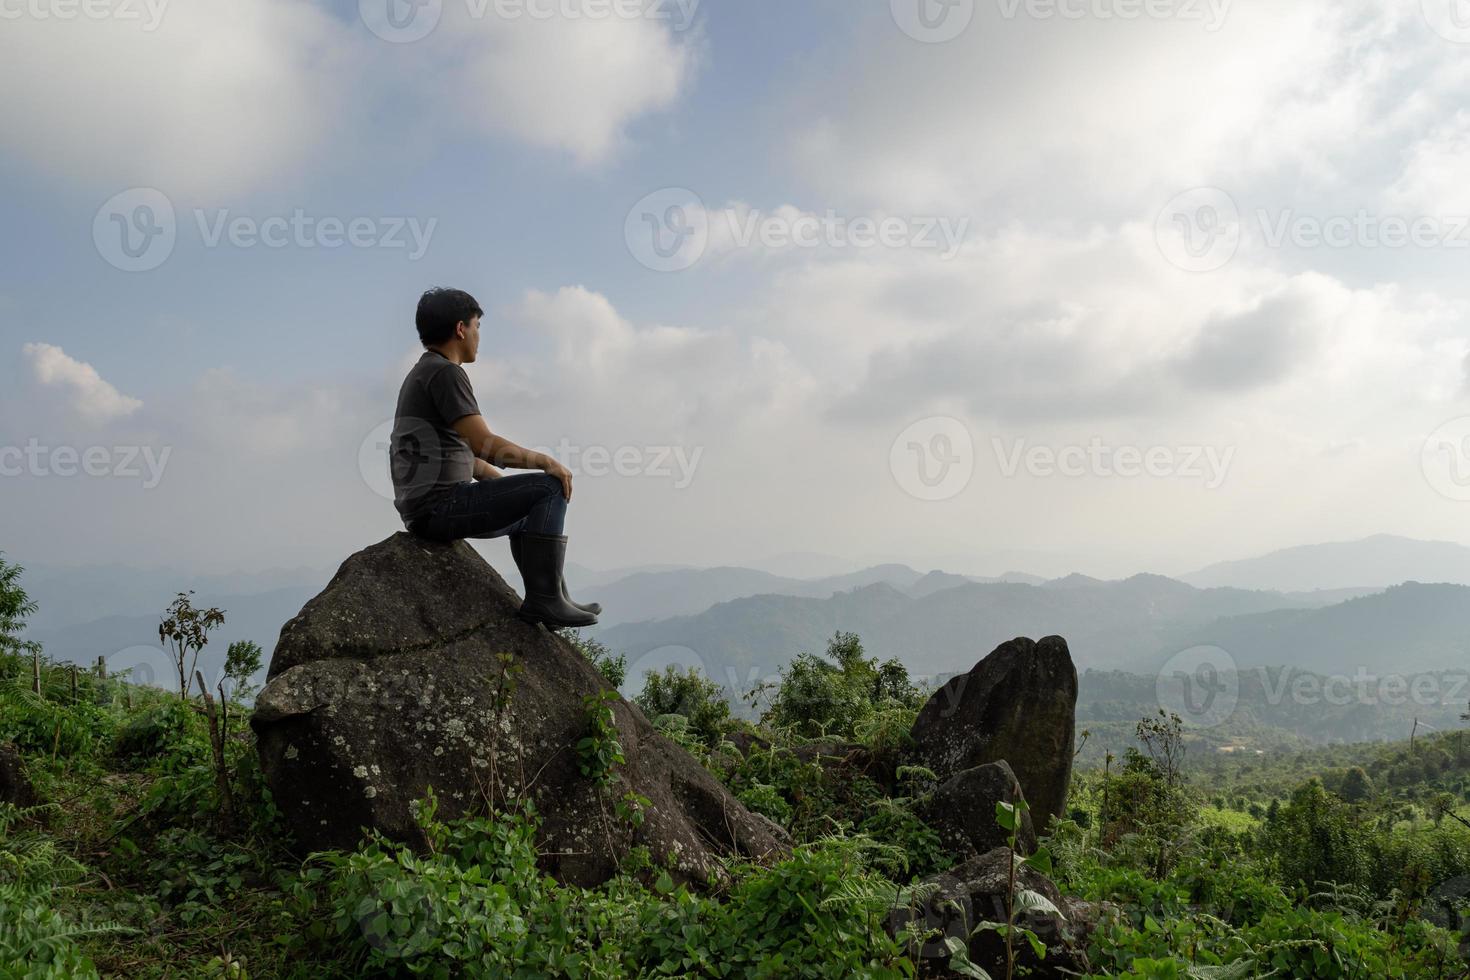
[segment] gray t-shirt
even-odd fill
[[[474,479],[474,456],[467,442],[452,428],[454,423],[465,416],[480,414],[468,376],[463,368],[436,351],[426,351],[410,370],[400,390],[391,439],[390,465],[395,493],[395,506],[406,525],[427,513],[453,486]]]

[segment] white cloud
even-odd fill
[[[0,86],[37,96],[0,101],[0,124],[8,150],[43,174],[79,184],[94,193],[134,186],[156,187],[172,197],[214,199],[274,186],[310,167],[319,175],[356,168],[363,158],[413,155],[466,125],[541,149],[567,153],[581,165],[599,164],[613,155],[632,121],[673,105],[692,75],[696,45],[665,22],[644,18],[506,18],[470,16],[468,3],[447,3],[443,21],[429,37],[412,44],[392,44],[372,34],[356,16],[337,17],[325,5],[289,0],[153,0],[152,6],[128,5],[140,18],[34,17],[15,4],[19,16],[0,18]],[[395,125],[380,125],[390,113]]]
[[[1470,217],[1470,183],[1464,179],[1470,164],[1470,112],[1460,111],[1444,123],[1437,126],[1406,151],[1404,168],[1393,185],[1385,191],[1385,203],[1416,216],[1447,216]]]
[[[60,347],[43,343],[27,343],[22,348],[22,353],[29,359],[32,375],[39,384],[67,389],[72,397],[70,405],[84,420],[94,423],[105,423],[133,414],[144,404],[138,399],[123,395],[111,384],[104,380],[91,365],[72,358]]]
[[[1365,207],[1375,202],[1385,174],[1395,172],[1403,142],[1459,104],[1467,69],[1459,49],[1430,32],[1413,4],[1286,0],[1231,5],[1224,28],[1212,33],[1193,21],[1004,18],[995,5],[981,4],[968,32],[948,45],[915,45],[880,19],[863,43],[811,83],[821,90],[795,95],[790,150],[815,188],[894,209],[957,209],[993,224],[1018,216],[1026,220],[1073,223],[1122,220],[1189,187],[1305,179],[1322,188],[1360,185]]]
[[[329,124],[348,110],[352,91],[348,31],[321,7],[292,0],[182,0],[166,4],[152,30],[146,13],[141,19],[40,19],[25,14],[5,21],[0,34],[0,83],[9,92],[31,94],[0,101],[0,128],[6,132],[8,152],[21,154],[37,169],[90,187],[156,186],[168,193],[207,194],[251,188],[289,171],[324,139]]]
[[[1159,255],[1150,226],[1133,222],[1119,231],[1074,238],[1015,228],[975,242],[951,262],[886,253],[811,261],[780,276],[749,319],[763,335],[784,344],[826,394],[818,406],[826,421],[866,430],[947,409],[1001,424],[1206,424],[1201,421],[1268,413],[1303,432],[1333,433],[1341,423],[1343,402],[1388,420],[1455,396],[1463,382],[1463,309],[1444,295],[1383,285],[1356,288],[1322,272],[1286,272],[1242,258],[1203,277],[1174,268]]]
[[[605,296],[577,285],[553,292],[529,291],[513,315],[516,326],[550,342],[549,356],[526,363],[505,363],[492,359],[471,369],[477,380],[492,372],[534,379],[538,394],[532,401],[508,397],[504,406],[513,411],[528,409],[522,419],[553,422],[548,431],[581,433],[584,439],[680,439],[695,431],[720,436],[748,427],[783,423],[792,409],[813,395],[812,379],[804,367],[780,341],[728,330],[704,330],[656,324],[636,326],[621,315]]]
[[[565,151],[583,166],[601,163],[616,152],[627,126],[636,118],[672,107],[693,74],[696,46],[675,34],[669,25],[654,19],[617,17],[475,18],[447,3],[444,48],[435,43],[424,48],[442,58],[446,49],[456,50],[457,66],[445,72],[455,108],[466,118],[493,132],[503,132],[532,146]],[[447,93],[435,89],[431,96],[438,101]]]
[[[215,368],[206,370],[193,387],[187,423],[199,445],[212,445],[259,458],[284,457],[332,444],[331,437],[352,432],[352,424],[344,425],[344,397],[338,386],[303,386],[293,391],[241,377],[230,369]]]

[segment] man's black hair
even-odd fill
[[[478,316],[483,316],[483,311],[473,296],[461,290],[440,287],[427,290],[422,296],[417,307],[416,326],[422,343],[426,348],[444,343],[453,337],[458,323],[463,322],[467,323]]]

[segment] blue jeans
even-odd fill
[[[483,481],[468,481],[455,486],[423,516],[415,520],[408,528],[413,533],[430,539],[447,541],[467,538],[491,538],[518,532],[562,535],[567,507],[561,479],[544,473],[524,473]]]

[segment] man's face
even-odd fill
[[[465,325],[464,340],[464,359],[467,364],[475,361],[480,339],[480,317],[476,316]]]

